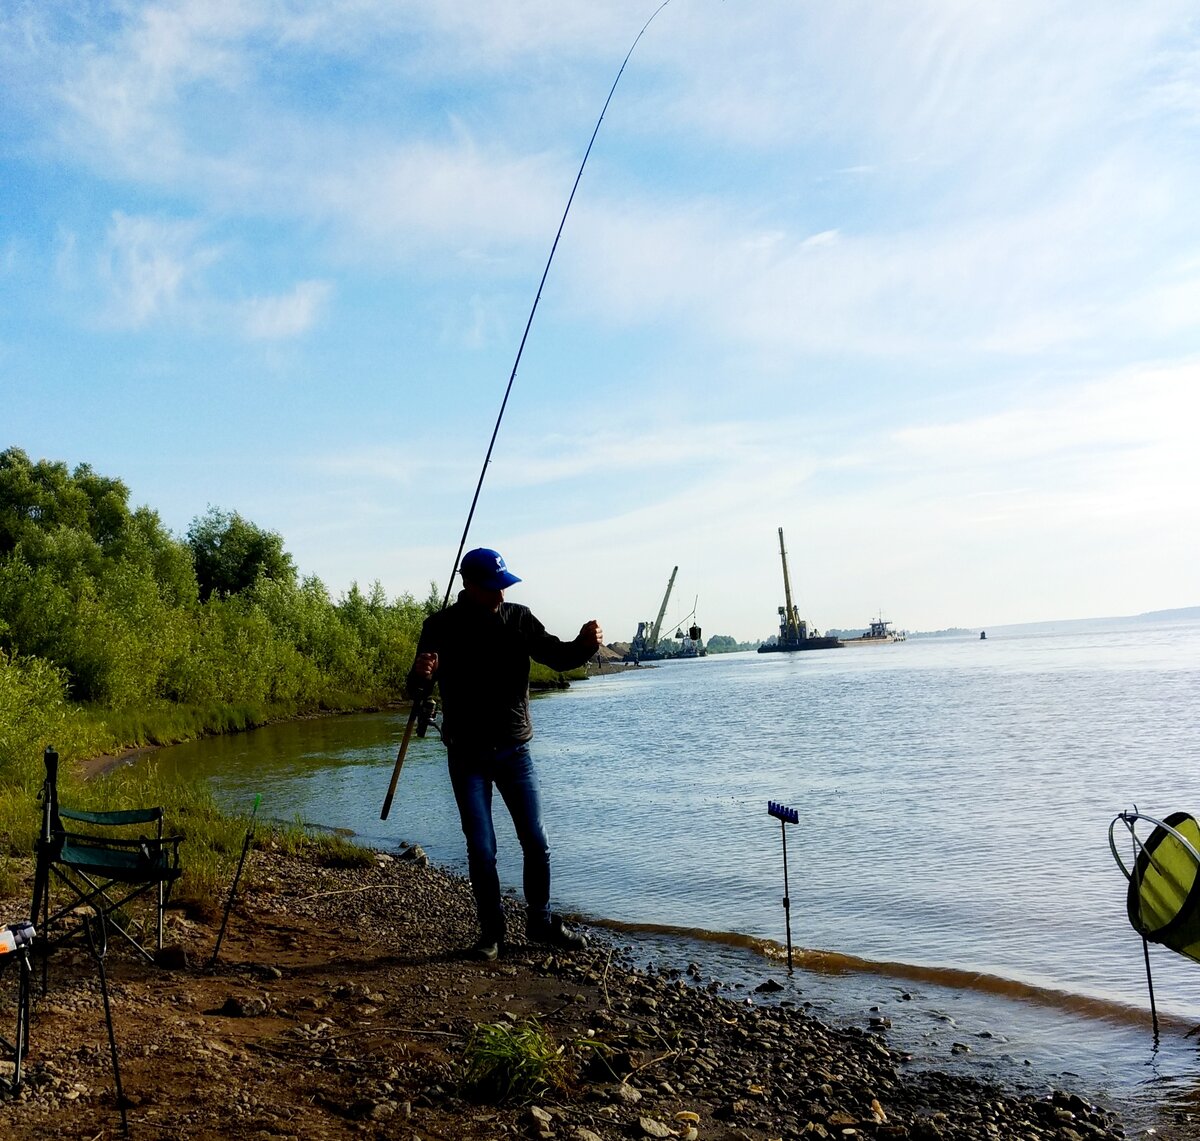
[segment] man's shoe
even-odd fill
[[[489,962],[495,962],[499,955],[499,943],[495,941],[487,942],[486,937],[480,939],[471,950],[471,957],[477,960]]]
[[[550,945],[566,950],[581,950],[588,945],[585,937],[564,927],[561,917],[553,914],[548,923],[530,923],[527,928],[527,937],[530,942]]]

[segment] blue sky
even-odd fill
[[[637,46],[602,125],[546,282],[468,541],[500,549],[526,582],[509,593],[565,635],[594,615],[614,641],[655,615],[673,565],[680,567],[667,622],[695,613],[706,634],[765,637],[783,598],[777,532],[783,526],[800,613],[820,628],[861,626],[879,612],[910,630],[1118,614],[1198,604],[1200,449],[1200,28],[1193,3],[1100,0],[1003,4],[670,0]],[[444,588],[527,315],[584,149],[622,58],[657,3],[560,0],[228,0],[108,3],[0,1],[0,443],[118,477],[178,535],[211,504],[281,533],[302,572],[319,576],[336,598],[353,581],[424,596],[431,580]]]

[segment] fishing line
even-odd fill
[[[662,0],[633,40],[612,84],[590,138],[557,229],[517,351],[471,502],[445,592],[442,599],[442,610],[448,605],[454,582],[454,576],[459,567],[484,481],[526,343],[561,236],[595,140],[624,70],[638,43],[658,14],[669,4],[671,0]],[[416,720],[420,702],[413,702],[381,813],[381,819],[387,819],[400,772]]]
[[[444,608],[452,590],[454,575],[457,571],[495,443],[538,304],[573,201],[593,146],[606,112],[627,64],[636,46],[657,15],[669,4],[671,0],[664,0],[641,28],[631,45],[614,80],[593,131],[575,179],[552,245],[519,345],[469,510],[443,602]]]

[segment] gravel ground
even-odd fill
[[[1037,1096],[953,1075],[909,1068],[881,1033],[831,1027],[790,1006],[772,1004],[769,979],[757,993],[735,996],[685,963],[662,975],[636,970],[597,932],[587,950],[568,956],[524,942],[522,908],[510,902],[510,943],[497,963],[473,962],[463,954],[476,935],[467,883],[428,865],[419,849],[360,868],[327,867],[268,847],[251,852],[249,883],[233,914],[217,965],[210,968],[215,926],[173,911],[167,921],[172,967],[153,967],[111,948],[106,967],[130,1135],[139,1138],[380,1138],[421,1141],[530,1137],[581,1140],[673,1137],[693,1141],[874,1138],[1099,1141],[1127,1136],[1118,1115],[1075,1094],[1048,1090]],[[16,1097],[0,1100],[0,1127],[7,1139],[120,1137],[122,1126],[96,963],[85,950],[64,947],[49,957],[49,993],[35,992],[25,1083]],[[520,1025],[534,1019],[562,1050],[566,1082],[523,1105],[471,1099],[463,1084],[465,1051],[476,1025]],[[12,972],[0,977],[0,1034],[12,1027]],[[1182,1118],[1156,1136],[1181,1140],[1200,1133]],[[24,901],[7,901],[6,909],[19,915]]]

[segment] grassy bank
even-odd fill
[[[380,694],[347,694],[313,705],[249,702],[188,705],[158,700],[133,709],[115,710],[69,702],[63,673],[42,660],[12,658],[0,653],[0,888],[12,884],[31,848],[41,820],[37,795],[44,779],[43,752],[52,745],[63,759],[58,786],[63,803],[86,809],[116,809],[150,805],[163,805],[170,832],[184,836],[184,875],[175,892],[175,899],[198,911],[208,909],[229,883],[246,834],[247,820],[220,812],[206,783],[162,772],[152,759],[134,766],[123,766],[95,780],[85,780],[82,761],[140,746],[167,745],[211,735],[243,731],[273,722],[324,713],[347,713],[381,708]],[[301,828],[273,824],[256,828],[259,843],[273,843],[287,851],[314,845],[322,858],[352,865],[369,860],[369,853],[334,835],[308,836]],[[536,666],[530,683],[539,688],[560,688],[585,676],[583,669],[564,675]]]
[[[29,855],[40,824],[40,806],[37,797],[45,776],[43,753],[47,746],[55,747],[62,759],[58,788],[62,802],[84,809],[116,809],[159,804],[165,808],[168,830],[184,837],[185,874],[176,889],[175,899],[200,911],[209,908],[229,882],[246,833],[246,820],[220,812],[204,782],[164,774],[153,761],[121,768],[94,780],[86,781],[80,761],[140,745],[168,744],[216,733],[243,731],[269,722],[328,709],[257,703],[189,705],[155,702],[138,709],[117,711],[69,702],[63,673],[40,659],[16,659],[0,654],[0,887],[14,882]],[[354,863],[369,857],[338,837],[307,838],[301,829],[274,825],[256,830],[261,842],[273,842],[289,851],[308,843],[327,850],[329,857]],[[379,707],[376,696],[348,696],[334,707],[342,712]]]
[[[211,918],[228,889],[249,825],[248,818],[219,811],[208,786],[200,780],[188,780],[166,775],[151,759],[138,765],[122,766],[94,779],[85,781],[79,766],[65,765],[60,768],[59,789],[61,803],[83,809],[108,810],[160,804],[165,809],[166,833],[183,837],[182,853],[184,873],[173,893],[173,900],[193,914]],[[0,789],[0,830],[6,841],[0,860],[0,893],[11,892],[28,872],[33,845],[41,822],[41,806],[35,794],[45,774],[40,752],[25,768],[22,780]],[[337,835],[310,835],[298,825],[255,822],[255,847],[269,846],[289,854],[308,849],[320,860],[348,866],[367,865],[372,855]]]

